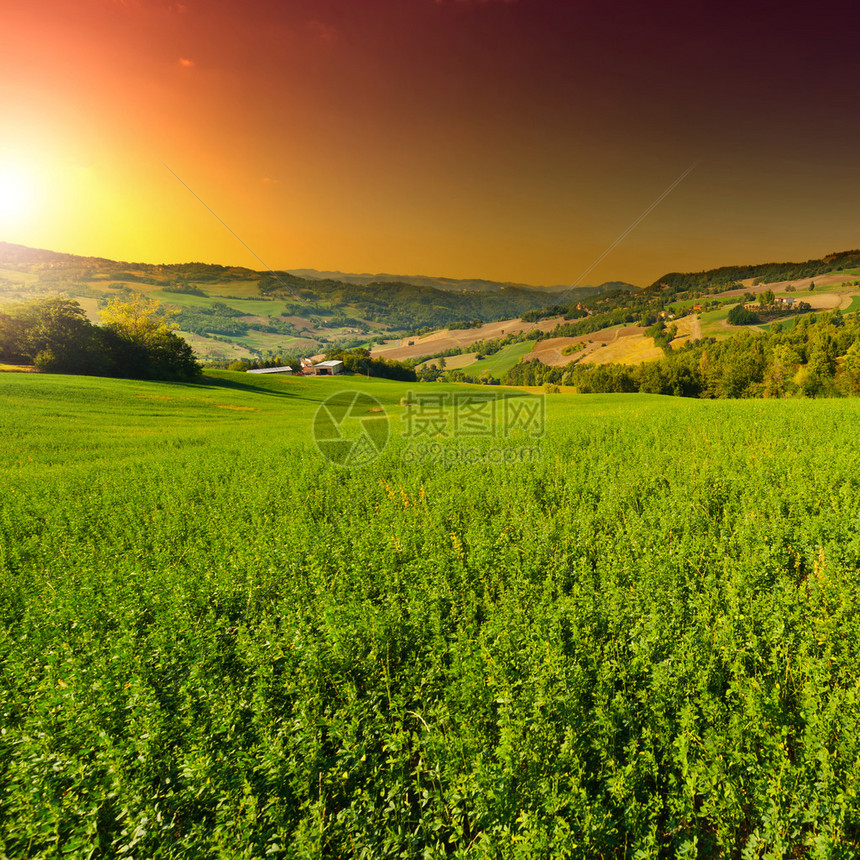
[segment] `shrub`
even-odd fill
[[[760,322],[759,318],[754,312],[750,311],[741,304],[737,304],[728,312],[728,322],[733,325],[750,325]]]

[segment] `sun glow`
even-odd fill
[[[0,223],[8,225],[18,224],[29,219],[35,210],[36,200],[36,183],[27,171],[20,166],[0,166]]]

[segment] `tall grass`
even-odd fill
[[[223,372],[204,387],[8,374],[0,377],[0,677],[0,852],[10,857],[443,857],[852,857],[858,854],[860,735],[858,704],[860,473],[856,401],[700,402],[641,395],[551,397],[541,463],[506,465],[403,463],[399,403],[409,386],[372,380],[254,380]],[[313,415],[323,397],[345,384],[381,399],[392,418],[392,440],[379,461],[362,470],[340,470],[321,459],[310,438]]]

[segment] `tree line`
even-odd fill
[[[855,268],[860,264],[860,249],[831,254],[823,258],[799,263],[786,262],[722,267],[695,273],[669,273],[658,279],[650,286],[668,288],[675,292],[686,290],[699,290],[717,287],[724,289],[726,284],[752,278],[758,283],[774,283],[782,281],[798,280],[829,272]]]
[[[0,362],[34,366],[44,372],[97,375],[158,380],[191,380],[200,376],[201,370],[188,343],[175,333],[169,316],[154,299],[136,295],[128,300],[114,299],[101,311],[103,325],[93,325],[78,302],[64,297],[51,297],[5,308],[0,314]]]
[[[372,357],[368,349],[359,347],[351,350],[337,349],[328,350],[325,355],[326,359],[342,360],[344,364],[344,371],[369,376],[394,380],[412,382],[417,380],[417,375],[414,368],[402,362],[381,357]]]
[[[794,325],[775,325],[769,333],[744,332],[730,339],[719,341],[709,338],[688,342],[678,350],[667,349],[662,359],[633,366],[574,364],[563,367],[548,367],[536,359],[512,367],[502,381],[514,385],[570,385],[585,393],[640,392],[703,398],[860,396],[860,318],[855,314],[845,317],[838,311],[803,316],[794,321]]]

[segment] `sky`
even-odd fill
[[[860,111],[860,58],[855,35],[860,14],[851,2],[563,0],[121,0],[2,0],[0,7],[0,240],[59,251],[150,263],[201,261],[263,269],[306,268],[489,279],[548,285],[624,280],[644,286],[668,271],[695,271],[721,265],[805,259],[860,246]]]

